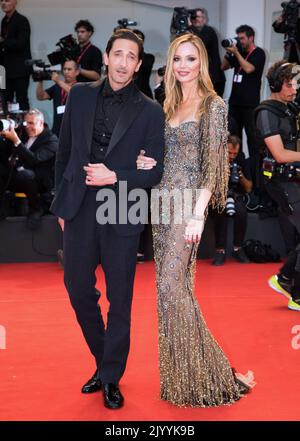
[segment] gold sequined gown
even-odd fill
[[[164,225],[164,216],[168,215],[160,209],[160,222],[153,226],[153,232],[158,298],[160,389],[161,398],[179,406],[215,406],[232,403],[240,398],[239,390],[229,362],[207,327],[194,293],[194,271],[196,255],[196,248],[185,243],[184,237],[185,223],[177,225],[174,221],[174,208],[171,203],[171,222]],[[209,188],[213,193],[212,202],[215,206],[223,204],[227,189],[228,173],[227,146],[227,117],[225,105],[221,99],[215,98],[208,113],[198,122],[190,121],[183,123],[178,127],[172,128],[167,122],[165,132],[165,152],[164,175],[157,189],[161,190]]]

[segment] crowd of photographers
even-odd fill
[[[75,83],[100,80],[102,73],[102,52],[90,41],[95,30],[89,20],[80,20],[74,27],[77,39],[70,34],[58,41],[59,50],[48,55],[50,66],[39,60],[32,60],[30,49],[30,25],[28,19],[16,11],[17,0],[0,0],[1,8],[5,15],[1,23],[0,52],[0,64],[6,68],[6,90],[1,91],[1,103],[4,126],[6,115],[14,114],[17,119],[24,121],[26,125],[14,123],[15,128],[0,127],[2,135],[0,153],[0,184],[1,210],[5,211],[4,194],[9,191],[26,193],[29,205],[28,224],[29,228],[36,228],[42,215],[49,207],[54,184],[54,164],[61,124],[69,91]],[[241,263],[249,262],[242,246],[245,238],[248,211],[259,207],[272,210],[275,204],[263,185],[261,167],[263,154],[258,143],[255,121],[255,111],[260,103],[261,85],[266,59],[264,50],[255,44],[255,33],[252,27],[243,24],[236,29],[236,37],[221,41],[226,55],[221,59],[219,49],[219,40],[215,31],[208,23],[208,13],[203,7],[191,10],[175,7],[171,27],[171,39],[184,32],[192,32],[201,38],[208,52],[210,75],[216,91],[222,98],[225,87],[225,71],[233,68],[233,79],[229,103],[229,130],[228,147],[231,172],[227,206],[223,213],[210,212],[214,226],[216,239],[216,253],[213,261],[214,265],[223,265],[226,259],[227,222],[230,217],[234,220],[233,239],[233,256]],[[274,31],[285,34],[284,45],[286,61],[299,62],[300,24],[297,1],[292,0],[283,4],[283,12],[273,24]],[[164,67],[158,69],[154,88],[149,87],[154,60],[153,54],[145,54],[141,68],[135,81],[138,86],[145,94],[163,104],[164,98]],[[38,100],[51,100],[53,104],[53,124],[51,132],[45,124],[43,114],[37,109],[30,109],[27,94],[30,74],[36,83],[36,96]],[[287,247],[292,250],[296,234],[294,229],[287,227],[287,221],[281,211],[280,224],[283,230],[290,230],[290,236],[286,239]],[[119,21],[119,27],[137,25],[125,19]],[[44,89],[44,80],[52,80],[53,86]],[[242,144],[244,129],[248,148]],[[135,31],[144,42],[145,36],[141,31]],[[60,64],[59,72],[50,68]],[[297,107],[293,114],[294,120],[298,112]]]

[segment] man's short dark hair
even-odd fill
[[[253,28],[251,26],[247,25],[240,25],[236,30],[236,34],[243,33],[245,33],[248,38],[251,37],[255,37],[255,32]]]
[[[142,39],[136,35],[132,30],[128,29],[120,29],[113,33],[108,42],[106,48],[106,52],[108,56],[112,48],[113,44],[116,40],[121,39],[127,40],[135,42],[138,46],[138,60],[142,60],[144,52]]]
[[[86,29],[89,32],[94,33],[94,28],[90,21],[86,20],[80,20],[76,23],[75,28],[76,33],[78,29],[82,27]]]
[[[286,82],[290,82],[297,74],[297,72],[293,69],[298,65],[295,63],[289,63],[285,60],[280,60],[272,65],[269,69],[267,73],[267,78],[270,86],[275,86],[282,87],[282,85]],[[280,67],[283,66],[282,68]]]
[[[232,144],[235,148],[236,147],[241,145],[241,140],[238,136],[234,135],[229,135],[228,138],[227,143],[230,144],[228,143]]]
[[[193,10],[195,13],[200,12],[206,16],[208,19],[208,11],[204,8],[196,8]]]
[[[137,36],[141,38],[144,43],[145,40],[145,36],[143,32],[141,30],[137,29],[133,29],[133,31]]]
[[[79,69],[79,65],[75,60],[71,59],[66,59],[62,64],[62,68],[63,68],[66,62],[73,62],[75,69],[77,70]]]

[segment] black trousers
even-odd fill
[[[246,205],[240,198],[236,198],[235,205],[236,213],[233,218],[234,222],[233,243],[234,247],[241,247],[243,243],[245,236],[247,228],[247,223],[248,215]],[[211,215],[212,220],[213,218],[216,245],[216,249],[226,249],[227,241],[227,229],[228,217],[226,214],[225,209],[222,213],[218,213],[216,210],[212,210]]]
[[[98,204],[95,191],[87,191],[82,205],[79,212],[73,220],[65,222],[64,239],[64,278],[66,287],[79,324],[91,352],[94,355],[102,383],[118,383],[125,370],[130,344],[130,330],[132,295],[136,264],[136,258],[139,240],[139,234],[132,236],[122,236],[118,235],[113,225],[99,225],[96,220],[96,210]],[[104,272],[106,285],[106,295],[109,302],[109,308],[106,328],[98,303],[99,299],[95,292],[96,277],[95,272],[100,260]]]
[[[273,183],[265,180],[265,187],[271,198],[277,202],[283,212],[286,213],[286,218],[296,230],[298,234],[298,242],[290,252],[285,263],[280,269],[280,273],[290,279],[293,279],[294,285],[292,296],[296,298],[300,299],[300,244],[299,240],[300,234],[300,183],[292,182],[282,182],[276,185]],[[287,194],[287,203],[284,205],[284,199],[281,203],[280,196],[280,188]],[[292,208],[292,213],[288,213],[288,203]],[[287,234],[291,234],[289,230]],[[284,235],[286,233],[282,231]]]
[[[29,75],[25,77],[10,79],[12,78],[6,78],[6,89],[5,94],[6,102],[13,102],[16,96],[16,102],[18,102],[21,110],[29,110],[28,90],[30,78]]]
[[[242,141],[242,133],[244,128],[247,136],[247,141],[249,153],[250,157],[255,156],[259,153],[257,152],[255,130],[254,111],[255,108],[239,106],[229,105],[229,113],[231,117],[235,120],[237,127],[238,133],[236,133]]]
[[[0,196],[7,190],[25,193],[27,197],[29,209],[32,211],[40,208],[40,199],[39,194],[52,190],[50,189],[45,189],[39,181],[35,175],[34,171],[27,169],[20,171],[13,170],[13,171],[6,167],[0,167]]]

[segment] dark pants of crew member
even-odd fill
[[[245,236],[247,228],[247,223],[248,215],[246,206],[244,202],[240,198],[236,198],[235,203],[236,214],[232,217],[234,222],[233,239],[233,245],[236,247],[241,247],[243,243]],[[216,249],[226,249],[227,241],[227,227],[229,216],[227,216],[225,209],[222,213],[218,213],[216,210],[212,210],[211,216],[213,220],[214,224],[215,238],[216,245]]]
[[[6,102],[14,102],[14,95],[16,98],[16,102],[19,103],[20,110],[29,110],[28,89],[30,77],[26,76],[27,77],[15,78],[6,78],[6,90],[5,92]]]
[[[100,379],[104,383],[118,383],[124,372],[129,351],[130,337],[131,308],[139,235],[123,236],[119,235],[114,225],[106,224],[101,226],[96,219],[96,211],[99,204],[96,200],[96,191],[88,190],[78,213],[73,220],[65,222],[64,239],[64,277],[67,290],[78,321],[90,350],[95,357]],[[106,285],[106,295],[110,305],[107,317],[107,323],[105,327],[95,290],[96,278],[95,271],[98,265],[100,260],[104,272]]]
[[[243,128],[245,129],[246,134],[249,153],[249,156],[252,157],[257,155],[256,138],[255,132],[256,133],[254,117],[254,108],[250,107],[237,106],[229,105],[229,112],[230,116],[234,118],[237,127],[238,133],[233,133],[236,135],[242,140]]]
[[[21,192],[26,194],[28,201],[29,210],[32,211],[38,210],[40,207],[40,199],[39,194],[52,190],[44,188],[37,178],[33,170],[26,169],[19,171],[15,170],[15,169],[11,171],[9,168],[0,167],[0,194],[2,194],[7,190],[15,192]]]
[[[287,203],[285,206],[281,204],[276,188],[272,183],[265,180],[265,187],[271,198],[275,200],[280,206],[281,210],[285,212],[289,221],[296,229],[299,237],[300,233],[300,182],[280,182],[279,186],[287,195]],[[294,298],[300,299],[300,243],[299,240],[295,247],[291,250],[285,263],[280,270],[280,273],[286,277],[294,280],[294,284],[292,292],[293,299]],[[288,205],[292,207],[292,212],[288,214]]]

